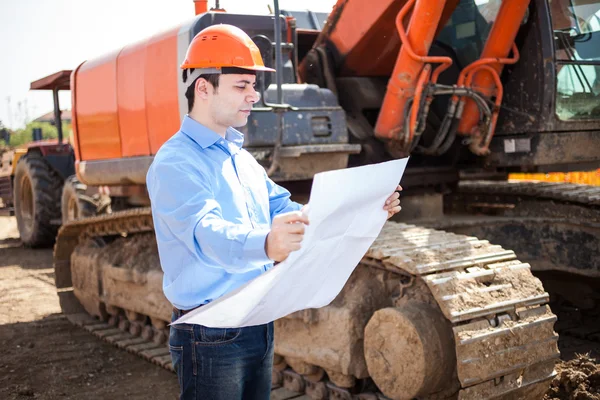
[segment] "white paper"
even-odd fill
[[[387,212],[383,210],[384,202],[393,192],[400,181],[409,158],[382,163],[315,174],[307,213],[310,223],[306,228],[301,249],[290,254],[286,260],[245,285],[206,305],[188,313],[172,323],[200,324],[209,327],[230,328],[252,326],[268,323],[296,311],[309,308],[318,308],[328,305],[340,292],[356,266],[379,234],[387,218]]]

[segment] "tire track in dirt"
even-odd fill
[[[17,238],[14,218],[0,217],[0,349],[0,399],[79,399],[83,398],[106,399],[124,398],[133,399],[146,399],[150,398],[177,399],[178,389],[176,376],[131,354],[119,350],[71,324],[61,313],[55,288],[51,249],[27,249],[22,247]]]

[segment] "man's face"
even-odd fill
[[[254,88],[256,77],[250,74],[224,74],[219,77],[219,82],[218,89],[209,96],[209,101],[210,113],[216,125],[226,128],[230,126],[236,128],[246,125],[253,104],[258,101],[259,97]]]

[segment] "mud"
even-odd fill
[[[101,259],[112,265],[131,269],[135,269],[141,272],[147,272],[151,270],[160,270],[160,264],[156,240],[153,233],[144,233],[133,235],[130,237],[119,237],[108,244],[103,249]]]
[[[544,283],[546,289],[550,292],[551,298],[550,306],[558,318],[554,328],[559,335],[559,345],[562,361],[556,367],[557,373],[546,395],[545,400],[600,400],[600,280],[587,278],[583,281],[575,279],[571,275],[550,272],[536,274]]]
[[[585,355],[579,355],[571,361],[558,364],[556,368],[557,374],[553,380],[550,388],[546,394],[543,400],[600,400],[600,365],[597,360],[589,357],[586,353]]]
[[[443,253],[437,249],[433,250],[421,249],[417,252],[411,253],[406,251],[406,255],[416,264],[432,264],[442,263],[447,261],[476,256],[488,252],[490,247],[497,248],[484,243],[463,243],[453,248],[451,247],[445,246]]]
[[[525,299],[537,296],[542,295],[544,292],[541,282],[536,278],[531,275],[530,269],[512,270],[491,264],[488,269],[494,269],[499,271],[505,269],[501,274],[500,272],[486,276],[467,279],[453,280],[442,286],[435,289],[441,291],[443,295],[459,294],[456,298],[448,302],[448,306],[454,311],[461,312],[486,305],[508,301],[515,299]],[[483,291],[484,287],[492,288],[496,286],[497,290]],[[473,269],[472,272],[477,273],[481,269]]]

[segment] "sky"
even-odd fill
[[[73,70],[82,62],[121,48],[130,43],[138,41],[186,22],[194,17],[194,0],[0,0],[0,120],[4,126],[15,129],[24,127],[25,123],[53,110],[52,94],[48,91],[30,91],[29,86],[31,82],[61,70]],[[256,14],[269,14],[269,4],[273,9],[273,2],[262,0],[220,0],[220,6],[230,12]],[[279,0],[280,9],[321,11],[330,12],[335,0]],[[59,100],[61,109],[70,109],[70,91],[61,91]],[[209,7],[215,7],[215,0],[209,0]]]

